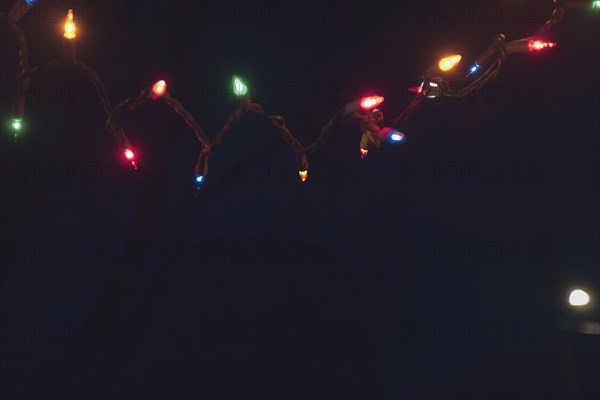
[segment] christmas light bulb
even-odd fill
[[[466,76],[467,78],[476,73],[481,67],[478,63],[473,64],[469,70],[469,72]]]
[[[526,38],[508,42],[503,46],[508,54],[519,53],[535,52],[554,47],[558,44],[542,40]]]
[[[528,43],[528,50],[531,51],[538,51],[547,48],[551,48],[556,46],[556,43],[542,41],[540,40],[530,40]]]
[[[440,60],[438,64],[440,70],[445,72],[450,70],[461,61],[462,58],[461,55],[450,55],[452,56],[445,57]]]
[[[234,75],[232,79],[233,90],[235,95],[238,96],[244,96],[248,93],[248,88],[246,84],[239,77]]]
[[[166,82],[163,80],[158,80],[153,86],[152,91],[155,97],[159,97],[165,94],[167,86]]]
[[[11,125],[12,128],[15,133],[16,134],[21,131],[23,126],[22,121],[22,119],[18,118],[13,118]]]
[[[383,127],[377,132],[377,136],[379,136],[379,138],[385,138],[392,143],[399,143],[404,142],[405,138],[405,135],[395,129],[388,127]]]
[[[135,170],[139,169],[137,167],[137,165],[135,159],[135,155],[133,151],[130,149],[128,148],[124,150],[124,152],[125,158],[129,161],[130,161]]]
[[[74,39],[76,36],[76,26],[74,20],[73,14],[73,10],[69,9],[68,11],[66,20],[64,26],[64,37],[68,39]]]
[[[361,159],[364,159],[367,155],[369,151],[369,150],[361,148],[360,149],[360,153]]]
[[[299,175],[301,181],[304,182],[307,180],[308,174],[308,167],[309,169],[307,155],[302,153],[300,153],[296,155],[296,165]]]
[[[202,175],[196,175],[195,180],[195,189],[196,191],[200,191],[202,189],[202,185],[204,181],[204,176]]]
[[[595,9],[600,9],[600,0],[596,0],[592,2],[592,8]]]
[[[11,22],[16,23],[20,21],[27,13],[33,6],[38,0],[18,0],[10,10],[8,13],[8,18]]]
[[[369,110],[381,104],[384,100],[384,98],[380,96],[369,96],[361,99],[360,104],[360,105],[363,110]]]
[[[390,142],[395,143],[400,143],[405,141],[405,136],[403,133],[393,130],[388,136]]]

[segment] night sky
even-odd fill
[[[67,69],[42,72],[31,79],[22,134],[15,140],[9,126],[19,60],[16,38],[4,23],[0,27],[0,227],[0,397],[8,399],[75,398],[404,398],[525,398],[588,399],[600,397],[600,335],[581,332],[582,322],[599,320],[599,55],[598,11],[571,8],[546,37],[559,45],[543,52],[510,55],[498,76],[482,89],[464,99],[427,99],[408,121],[395,127],[406,135],[405,144],[385,144],[359,158],[360,128],[352,122],[336,126],[327,143],[311,155],[308,181],[300,182],[292,153],[276,129],[254,115],[245,116],[211,157],[204,187],[195,197],[193,172],[200,145],[183,120],[162,102],[151,102],[118,117],[136,152],[140,170],[133,172],[105,128],[106,116],[95,90],[85,76]],[[327,120],[346,103],[371,93],[386,97],[380,111],[391,121],[415,96],[407,88],[421,84],[420,75],[446,52],[460,53],[464,70],[503,32],[510,41],[533,35],[553,11],[552,1],[424,2],[366,1],[283,2],[277,1],[40,1],[19,23],[27,38],[31,66],[42,65],[61,55],[65,10],[75,8],[77,58],[97,70],[115,104],[163,78],[170,94],[182,103],[212,139],[237,105],[229,84],[234,73],[247,81],[253,98],[267,113],[284,116],[291,131],[305,145],[312,143]],[[566,303],[572,288],[584,288],[593,298],[589,306],[577,310]],[[2,0],[0,12],[6,13],[15,2]]]

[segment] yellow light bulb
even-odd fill
[[[307,180],[308,172],[307,170],[302,170],[304,171],[299,171],[299,175],[302,182],[305,182]]]
[[[76,38],[76,26],[74,22],[73,12],[72,8],[68,10],[67,18],[64,25],[64,37],[68,39],[72,39]]]
[[[451,55],[451,56],[443,58],[439,61],[439,66],[440,70],[445,72],[450,70],[457,64],[461,61],[461,55]]]

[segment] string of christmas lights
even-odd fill
[[[448,97],[456,98],[463,97],[480,88],[497,76],[508,55],[522,53],[543,51],[555,47],[556,43],[548,41],[547,37],[551,28],[563,19],[565,7],[580,7],[582,3],[563,0],[553,0],[554,10],[551,16],[533,36],[507,42],[504,34],[498,34],[492,44],[475,61],[468,69],[466,74],[457,67],[463,59],[459,54],[447,54],[422,74],[420,85],[408,90],[416,95],[401,113],[386,124],[380,107],[384,100],[382,96],[374,95],[350,102],[337,112],[322,128],[318,137],[309,146],[303,146],[288,128],[283,116],[267,114],[260,105],[252,101],[248,88],[241,77],[232,77],[232,92],[239,100],[236,108],[216,136],[211,141],[200,125],[178,100],[169,94],[166,81],[161,80],[142,90],[138,96],[124,100],[113,106],[105,88],[96,71],[77,59],[75,42],[77,31],[73,8],[69,9],[64,23],[63,56],[40,67],[31,67],[28,62],[26,38],[18,23],[38,0],[18,0],[7,15],[0,13],[0,22],[6,23],[14,34],[18,43],[20,72],[15,78],[17,83],[13,103],[13,116],[10,124],[16,139],[24,128],[25,94],[32,78],[41,71],[49,69],[73,70],[86,75],[96,88],[107,117],[106,131],[113,136],[125,159],[134,169],[138,169],[134,150],[125,132],[116,119],[123,110],[133,110],[149,101],[162,101],[176,112],[194,132],[200,144],[200,150],[194,172],[195,188],[199,192],[208,173],[208,160],[213,150],[222,143],[236,123],[248,113],[253,113],[270,122],[280,133],[295,155],[296,164],[301,182],[308,179],[308,154],[322,146],[330,136],[335,126],[351,120],[357,121],[361,129],[360,158],[366,157],[371,147],[380,147],[384,141],[400,144],[406,140],[405,134],[392,127],[407,120],[425,98]],[[600,0],[585,3],[592,9],[600,9]]]

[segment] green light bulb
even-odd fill
[[[248,92],[248,88],[246,84],[237,76],[234,75],[232,81],[234,94],[237,96],[245,96]]]
[[[595,9],[600,9],[600,0],[596,0],[592,2],[592,8]]]
[[[21,131],[23,124],[22,125],[22,120],[19,118],[13,118],[12,123],[12,128],[15,133]]]

